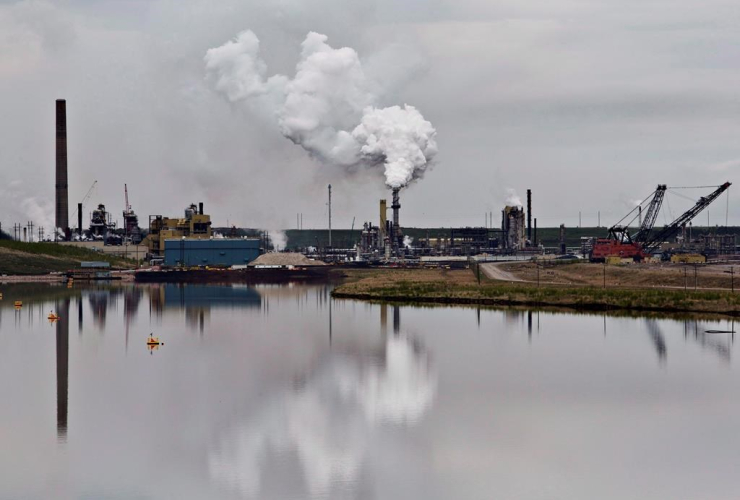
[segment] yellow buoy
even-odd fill
[[[163,342],[160,342],[158,337],[153,337],[151,333],[147,340],[147,345],[150,346],[154,346],[163,345]]]
[[[52,312],[50,312],[47,318],[52,321],[60,319],[60,316],[57,315]]]

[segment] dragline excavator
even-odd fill
[[[642,260],[659,249],[661,244],[677,234],[681,228],[695,217],[730,187],[731,182],[725,182],[709,195],[699,198],[695,205],[676,219],[659,230],[653,229],[667,189],[667,185],[658,185],[655,191],[616,224],[608,230],[608,237],[596,239],[591,252],[591,261],[603,261],[608,257],[614,256]],[[650,198],[649,205],[636,233],[632,236],[629,231],[630,223],[634,222],[640,215],[640,207]],[[625,224],[621,224],[631,216],[633,217]]]

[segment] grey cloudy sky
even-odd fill
[[[416,106],[436,128],[439,151],[434,168],[402,194],[402,224],[422,226],[483,225],[486,210],[498,217],[508,189],[533,189],[539,226],[575,225],[582,210],[584,225],[594,225],[599,210],[604,224],[613,223],[661,182],[670,186],[713,185],[735,178],[740,166],[740,5],[735,1],[558,0],[547,2],[477,0],[346,1],[65,0],[0,2],[0,220],[5,228],[29,220],[51,227],[53,219],[54,151],[54,99],[68,99],[70,207],[76,206],[96,178],[99,184],[87,208],[102,201],[119,217],[123,206],[123,183],[128,183],[132,205],[144,222],[149,214],[179,215],[187,202],[204,201],[216,224],[277,228],[295,227],[295,213],[304,212],[304,227],[325,227],[325,184],[334,185],[334,226],[377,219],[377,199],[386,194],[381,177],[367,172],[346,176],[338,169],[319,164],[244,107],[226,101],[205,81],[204,52],[251,28],[259,38],[270,73],[293,74],[302,41],[310,30],[325,33],[333,47],[349,46],[357,50],[368,74],[382,83],[382,106],[407,103]],[[725,224],[725,197],[710,209],[711,224]],[[729,223],[740,224],[740,200],[729,194]],[[674,215],[687,205],[684,198],[669,198]]]

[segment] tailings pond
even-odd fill
[[[0,499],[210,499],[585,499],[736,499],[740,493],[740,374],[733,334],[704,332],[733,329],[732,322],[471,308],[396,306],[330,299],[330,286],[229,286],[129,285],[78,288],[25,284],[0,287]],[[147,346],[150,332],[164,345]],[[62,318],[48,321],[51,310]]]

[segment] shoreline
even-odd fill
[[[369,293],[349,293],[335,290],[332,293],[332,298],[363,301],[414,304],[423,304],[480,306],[505,307],[519,306],[527,308],[546,308],[565,309],[583,312],[627,312],[632,311],[642,313],[690,313],[694,314],[698,313],[718,315],[733,317],[740,317],[740,311],[735,310],[723,311],[695,308],[655,307],[632,306],[626,307],[595,302],[571,302],[518,300],[443,296],[418,296],[384,295]]]
[[[470,269],[457,271],[447,270],[407,270],[401,271],[373,270],[347,274],[347,280],[332,291],[332,297],[356,300],[428,304],[497,306],[550,307],[589,312],[620,311],[646,313],[701,313],[740,318],[740,292],[709,290],[688,291],[660,288],[601,288],[548,285],[539,287],[523,282],[509,283],[486,279],[478,283],[474,274]]]

